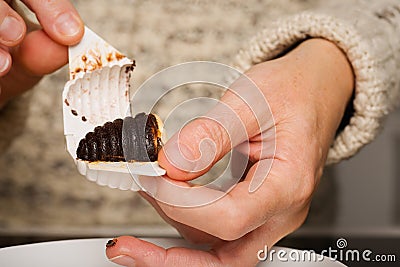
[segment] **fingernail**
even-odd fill
[[[24,27],[22,23],[14,17],[10,16],[6,16],[8,17],[5,17],[0,27],[0,38],[5,41],[10,42],[14,42],[20,39],[22,36],[24,32]]]
[[[9,57],[4,55],[0,55],[0,73],[2,73],[7,70],[10,66],[10,59]]]
[[[108,240],[108,242],[106,244],[106,248],[109,248],[115,246],[118,240],[115,238],[114,239]]]
[[[56,31],[60,34],[66,36],[73,36],[77,34],[80,30],[81,23],[79,19],[78,19],[76,15],[70,12],[65,12],[67,13],[63,13],[58,16],[54,25]]]
[[[135,267],[135,260],[132,258],[128,256],[124,255],[120,255],[110,259],[109,260],[116,264],[128,267]]]
[[[213,162],[216,156],[216,146],[214,141],[210,139],[203,139],[199,144],[199,148],[201,153],[201,157],[198,161],[197,159],[196,165],[193,171],[196,172],[202,171],[210,166]]]

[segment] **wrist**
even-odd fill
[[[305,41],[285,56],[298,66],[295,68],[300,71],[310,86],[305,88],[312,97],[315,104],[316,113],[320,114],[320,120],[321,129],[325,130],[331,138],[327,141],[329,145],[342,119],[344,112],[353,93],[354,83],[354,75],[350,64],[342,50],[333,43],[325,39],[313,38]]]

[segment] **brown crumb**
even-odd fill
[[[82,121],[86,122],[87,120],[88,119],[84,116],[82,116]]]
[[[125,72],[127,74],[131,71],[133,71],[135,66],[136,66],[135,63],[135,61],[133,61],[133,63],[129,66],[126,67]]]
[[[120,60],[124,58],[125,56],[119,53],[115,53],[115,56],[117,60]]]
[[[106,59],[108,62],[111,62],[113,57],[112,53],[108,53],[110,54],[107,54]]]
[[[75,110],[71,110],[71,112],[74,116],[78,116],[78,112]]]
[[[106,248],[109,248],[115,246],[117,242],[117,240],[115,237],[114,239],[108,240],[108,242],[106,244]]]

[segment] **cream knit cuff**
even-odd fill
[[[393,30],[387,26],[385,21],[375,15],[376,9],[366,13],[361,7],[352,11],[348,11],[347,18],[321,12],[306,12],[280,20],[270,27],[263,30],[250,41],[245,48],[241,50],[237,56],[234,67],[244,72],[253,65],[276,57],[289,49],[295,44],[305,39],[315,37],[324,38],[333,42],[343,50],[352,66],[355,74],[355,97],[353,103],[354,111],[349,123],[337,136],[332,145],[328,155],[327,164],[334,163],[353,155],[362,147],[373,140],[379,132],[383,120],[399,98],[399,80],[396,76],[396,70],[399,70],[399,44],[393,38],[391,42],[387,39]]]

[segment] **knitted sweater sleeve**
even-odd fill
[[[373,140],[378,133],[387,114],[399,103],[400,93],[400,0],[367,1],[357,0],[355,1],[334,1],[341,3],[336,5],[308,11],[281,19],[262,31],[252,38],[236,57],[235,67],[243,72],[253,65],[277,57],[301,41],[306,39],[315,37],[324,38],[333,42],[343,50],[352,66],[355,76],[354,97],[352,103],[353,111],[347,124],[338,133],[331,147],[328,155],[327,164],[334,163],[352,156],[361,148]]]

